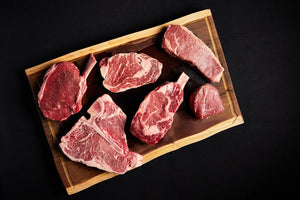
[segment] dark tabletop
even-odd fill
[[[123,175],[98,184],[69,197],[69,199],[250,199],[278,197],[298,196],[299,158],[299,82],[299,59],[300,35],[298,10],[296,5],[287,1],[227,1],[197,0],[171,1],[166,0],[114,1],[77,1],[53,1],[49,3],[26,1],[5,1],[0,4],[1,90],[0,150],[1,154],[0,181],[0,199],[64,199],[68,197],[56,170],[52,157],[24,71],[27,68],[79,49],[154,26],[197,11],[210,8],[213,15],[241,110],[245,120],[244,124],[224,131],[209,138],[165,155]]]

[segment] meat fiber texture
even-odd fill
[[[221,65],[218,59],[214,54],[210,48],[200,39],[195,36],[190,30],[185,27],[181,25],[169,25],[164,35],[162,42],[162,47],[166,52],[175,57],[187,62],[192,65],[197,67],[198,70],[211,82],[219,82],[222,76],[224,69]]]
[[[104,79],[103,84],[104,87],[112,92],[116,93],[125,91],[129,89],[136,88],[156,81],[160,75],[162,70],[162,63],[155,59],[145,54],[141,53],[120,53],[108,58],[106,57],[101,60],[99,64],[101,74]]]
[[[61,142],[59,145],[65,155],[73,161],[80,162],[88,166],[98,168],[105,171],[123,174],[131,168],[141,166],[143,157],[139,154],[129,151],[127,144],[126,136],[124,130],[126,120],[126,116],[121,109],[113,101],[109,95],[105,94],[98,98],[89,109],[88,112],[91,116],[87,120],[83,115],[79,120],[66,135],[61,138]]]
[[[160,141],[171,127],[173,122],[173,118],[175,113],[183,101],[183,90],[189,78],[185,73],[182,73],[179,78],[177,82],[167,82],[160,86],[155,89],[148,94],[140,105],[137,112],[134,117],[131,124],[130,130],[133,135],[141,140],[142,142],[150,144],[155,144]]]
[[[44,116],[49,119],[58,121],[62,121],[66,119],[71,115],[77,113],[81,110],[82,106],[82,98],[85,93],[87,89],[86,79],[97,62],[92,53],[81,76],[78,68],[73,63],[69,62],[62,62],[54,64],[46,73],[44,76],[42,85],[38,94],[38,103],[41,110]]]
[[[196,117],[200,119],[204,119],[222,112],[224,111],[224,109],[222,101],[218,91],[215,87],[208,83],[198,88],[194,91],[190,97],[189,101],[191,110],[192,110]]]

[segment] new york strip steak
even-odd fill
[[[183,26],[179,25],[169,25],[164,35],[162,42],[162,47],[166,52],[175,57],[187,62],[192,65],[197,67],[197,68],[209,81],[214,82],[219,82],[222,76],[224,69],[221,65],[218,59],[214,54],[210,48],[200,39],[193,34],[190,30]]]

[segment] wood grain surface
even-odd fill
[[[161,25],[108,41],[86,48],[73,52],[27,69],[25,71],[29,81],[46,137],[52,152],[56,167],[68,194],[73,194],[89,187],[93,185],[118,175],[118,174],[106,172],[95,168],[88,167],[82,164],[74,162],[65,157],[58,145],[61,137],[66,134],[82,115],[86,115],[86,111],[95,100],[104,93],[108,93],[127,115],[127,120],[125,128],[129,149],[144,156],[143,160],[144,164],[160,156],[185,146],[199,141],[226,129],[244,123],[243,118],[236,97],[224,55],[211,12],[207,9],[182,17]],[[164,64],[162,74],[156,83],[147,85],[139,88],[116,94],[111,93],[102,86],[103,79],[100,74],[98,64],[95,66],[87,80],[88,89],[82,101],[83,107],[81,111],[62,122],[53,121],[45,118],[39,109],[37,102],[37,94],[42,83],[43,77],[48,68],[55,63],[63,61],[67,61],[74,62],[78,67],[81,73],[90,53],[94,54],[97,61],[106,56],[110,56],[120,52],[143,52],[157,59]],[[171,57],[162,50],[160,45],[164,30],[170,24],[178,24],[183,25],[190,29],[194,34],[205,42],[213,51],[220,61],[225,70],[220,83],[212,83],[218,90],[221,96],[225,110],[223,113],[217,115],[204,120],[199,120],[195,118],[189,109],[188,104],[188,99],[193,90],[207,82],[207,81],[196,69],[181,61]],[[190,79],[185,88],[185,92],[184,101],[175,115],[173,125],[166,135],[158,144],[154,145],[144,144],[132,136],[129,130],[130,123],[141,102],[148,93],[156,87],[166,81],[176,81],[182,71],[189,75]]]

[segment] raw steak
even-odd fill
[[[180,25],[169,25],[164,35],[162,42],[162,48],[171,55],[180,59],[186,61],[192,65],[196,66],[199,71],[211,82],[219,82],[222,76],[224,69],[221,65],[218,59],[211,50],[202,40],[198,38],[189,30],[185,27]]]
[[[162,139],[167,132],[171,127],[173,121],[173,117],[175,113],[183,101],[183,89],[189,78],[185,73],[182,73],[177,82],[167,82],[160,86],[155,89],[148,94],[140,105],[138,110],[133,119],[131,125],[131,133],[145,143],[151,144],[155,144]]]
[[[200,119],[204,119],[222,112],[224,111],[224,109],[221,98],[217,89],[213,86],[209,84],[205,84],[194,91],[190,97],[190,107],[193,112],[197,118],[198,117]]]
[[[109,95],[105,94],[98,98],[89,109],[88,112],[91,116],[88,120],[83,115],[79,120],[65,136],[61,140],[60,146],[64,154],[73,161],[80,162],[89,166],[98,168],[109,172],[113,172],[121,174],[134,167],[139,167],[142,163],[142,155],[129,151],[127,144],[126,136],[124,131],[124,127],[126,120],[126,116],[123,112],[113,101]]]
[[[99,64],[100,66],[100,71],[102,76],[105,80],[103,82],[103,86],[112,92],[116,93],[126,91],[126,90],[139,87],[143,85],[155,82],[161,74],[162,67],[162,63],[155,59],[145,54],[141,53],[140,54],[136,53],[120,53],[108,58],[106,57],[101,60]]]
[[[87,89],[86,79],[94,66],[97,62],[92,54],[91,54],[84,71],[81,77],[78,69],[73,63],[69,62],[62,62],[54,64],[46,73],[43,79],[43,83],[38,94],[38,103],[41,110],[44,116],[48,118],[53,120],[62,121],[66,119],[71,115],[76,113],[80,111],[82,107],[82,98],[85,93]]]

